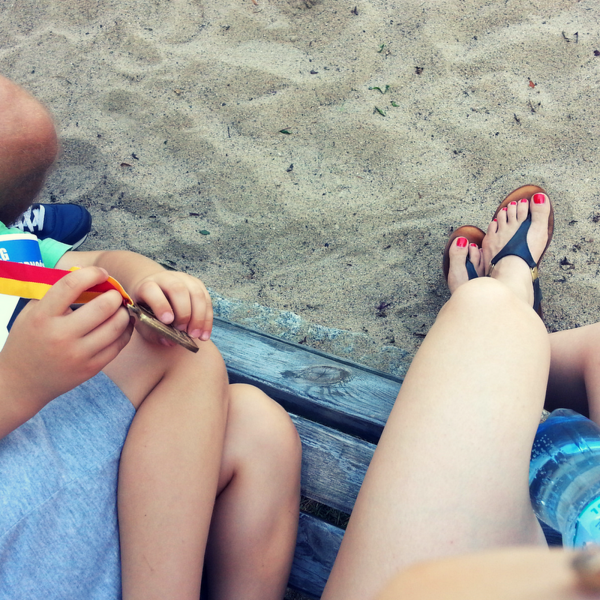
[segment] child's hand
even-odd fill
[[[117,291],[106,292],[75,311],[71,310],[70,306],[84,290],[107,280],[108,274],[103,268],[87,267],[70,273],[56,283],[40,301],[31,301],[17,318],[0,355],[0,380],[5,387],[7,380],[14,383],[14,392],[20,400],[32,406],[38,404],[36,412],[48,402],[94,376],[116,357],[129,340],[133,329],[128,312],[122,305],[122,298]]]
[[[205,341],[209,339],[212,331],[213,315],[212,303],[209,295],[203,283],[195,277],[183,273],[171,271],[162,271],[146,277],[139,282],[132,291],[132,295],[135,301],[149,306],[158,319],[166,324],[173,324],[177,329],[187,332],[191,337]],[[175,345],[168,341],[147,330],[140,328],[140,332],[147,340],[155,342],[159,341],[165,345]]]

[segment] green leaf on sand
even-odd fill
[[[381,44],[378,51],[376,52],[380,53],[382,52],[385,46],[385,44]]]
[[[389,89],[390,86],[388,85],[387,84],[383,90],[379,87],[370,87],[367,89],[372,90],[376,90],[380,92],[381,94],[385,94]]]
[[[395,101],[391,101],[391,105],[394,107],[399,107],[399,106]]]
[[[380,115],[385,117],[386,115],[381,109],[376,106],[375,105],[375,109]]]
[[[286,135],[290,135],[292,133],[286,129],[283,129],[279,131],[279,133],[286,134]]]
[[[201,230],[198,232],[202,235],[210,235],[210,232],[206,230]]]

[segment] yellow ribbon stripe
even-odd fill
[[[0,293],[8,295],[20,296],[20,297],[40,300],[52,286],[47,284],[34,282],[26,282],[10,279],[0,278]]]

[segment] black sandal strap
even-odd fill
[[[504,247],[491,261],[491,265],[495,266],[500,260],[506,256],[512,255],[517,256],[525,261],[532,270],[537,267],[537,263],[533,258],[530,252],[527,242],[527,234],[531,224],[531,216],[529,216],[522,224],[514,235]]]
[[[491,267],[490,274],[496,264],[503,258],[507,256],[516,256],[525,261],[531,270],[533,285],[534,297],[533,308],[540,315],[540,307],[542,298],[542,294],[538,276],[537,264],[532,256],[527,243],[527,236],[531,223],[531,214],[521,225],[514,235],[504,247],[491,261]]]
[[[466,266],[468,274],[468,279],[471,280],[479,277],[474,266],[472,262],[467,258],[466,262]]]

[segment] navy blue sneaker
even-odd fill
[[[9,227],[17,228],[26,233],[32,233],[40,239],[50,238],[69,245],[74,249],[80,246],[86,239],[91,229],[92,218],[89,212],[81,206],[73,204],[45,204],[35,203]]]

